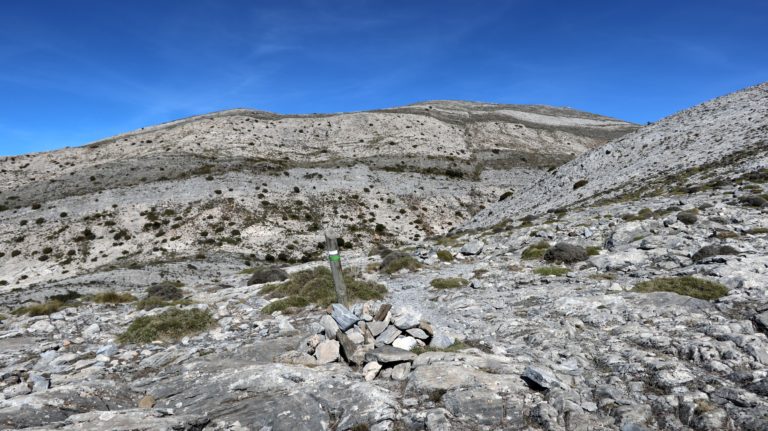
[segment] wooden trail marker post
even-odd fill
[[[348,302],[346,286],[345,286],[342,274],[341,260],[338,248],[337,238],[335,234],[331,232],[325,232],[326,248],[328,255],[330,267],[333,279],[337,302],[346,306]]]

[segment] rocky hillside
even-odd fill
[[[12,288],[110,266],[120,267],[218,252],[234,253],[249,261],[306,261],[318,258],[317,239],[323,228],[333,227],[342,233],[346,246],[367,254],[373,241],[391,244],[417,242],[429,236],[444,233],[487,205],[535,180],[548,169],[637,128],[633,124],[572,110],[537,106],[495,105],[461,102],[432,102],[388,110],[347,114],[290,116],[244,110],[226,111],[149,127],[82,147],[0,159],[0,280]]]
[[[598,151],[591,151],[554,170],[550,176],[543,177],[515,198],[498,204],[479,213],[472,219],[471,226],[486,226],[505,219],[562,208],[626,200],[671,193],[685,194],[704,188],[711,188],[722,182],[768,164],[768,84],[764,83],[738,92],[723,96],[673,115],[615,140]]]
[[[68,273],[36,269],[36,284],[9,284],[0,299],[4,314],[0,331],[0,428],[42,430],[271,430],[408,431],[484,430],[756,431],[768,429],[768,161],[765,156],[765,90],[766,83],[693,108],[600,146],[552,172],[532,170],[532,184],[519,183],[516,193],[476,216],[471,226],[398,246],[357,240],[369,253],[341,250],[350,307],[337,305],[327,259],[270,266],[226,247],[212,244],[192,256],[154,251],[155,260],[79,268]],[[486,168],[476,180],[413,171],[395,172],[362,164],[327,169],[338,172],[391,175],[398,187],[424,186],[423,193],[461,191],[464,184],[485,185],[506,170],[517,175],[522,170]],[[438,102],[386,111],[386,115],[407,115],[424,110],[436,121],[452,124],[469,108],[461,102]],[[90,195],[89,199],[131,198],[135,209],[154,196],[171,196],[152,185],[129,195],[132,186]],[[31,224],[54,233],[47,220],[16,225],[16,218],[50,204],[0,212],[16,236]],[[183,212],[167,213],[161,205],[135,219],[133,226],[158,222],[162,230]],[[268,184],[290,194],[299,170],[320,168],[292,167]],[[550,108],[514,108],[519,122],[551,114]],[[178,190],[175,200],[223,177],[215,177]],[[75,243],[95,244],[100,234],[94,230]],[[238,170],[226,175],[245,180],[256,174]],[[477,117],[497,108],[473,104]],[[599,119],[575,114],[572,123]],[[280,242],[294,240],[283,230]],[[609,162],[618,151],[622,163]],[[454,227],[467,216],[454,216]],[[25,240],[12,245],[23,250]]]

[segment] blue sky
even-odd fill
[[[644,124],[716,96],[768,80],[768,2],[763,0],[699,1],[492,1],[309,0],[301,1],[144,1],[24,0],[0,4],[0,156],[74,146],[148,125],[222,109],[246,107],[284,113],[341,112],[387,107],[434,99],[460,99],[507,103],[531,103],[568,106]]]

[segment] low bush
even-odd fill
[[[699,262],[704,260],[710,257],[720,255],[736,255],[740,252],[733,247],[726,245],[710,245],[704,247],[700,249],[691,257],[694,262]]]
[[[308,306],[310,303],[306,298],[297,296],[292,296],[285,298],[276,300],[270,303],[261,309],[264,314],[270,314],[276,311],[280,311],[283,312],[291,308],[299,308]]]
[[[544,267],[541,267],[534,269],[534,273],[543,276],[561,276],[566,274],[570,271],[568,268],[553,266],[548,266]]]
[[[544,260],[551,262],[564,263],[568,264],[586,260],[588,256],[587,250],[583,247],[566,243],[558,243],[546,251],[543,256]]]
[[[388,274],[392,274],[403,269],[407,269],[410,271],[418,270],[422,265],[412,256],[406,253],[397,251],[393,251],[383,256],[382,262],[380,266],[380,271]]]
[[[682,276],[678,277],[664,277],[646,281],[636,284],[633,290],[639,292],[673,292],[678,294],[706,300],[711,300],[719,298],[728,294],[728,289],[723,285],[719,283],[690,276]]]
[[[117,304],[131,302],[135,301],[137,299],[133,295],[126,293],[118,293],[114,291],[108,291],[93,295],[91,298],[93,302],[100,303]]]
[[[11,313],[18,316],[25,314],[32,317],[36,316],[49,315],[59,311],[65,307],[65,303],[58,300],[51,300],[40,304],[34,304],[18,308]]]
[[[177,309],[169,309],[155,316],[145,316],[135,319],[123,334],[118,337],[118,341],[122,343],[149,343],[156,340],[176,340],[184,336],[201,332],[212,326],[214,321],[209,312],[196,309],[185,310]]]
[[[76,300],[82,297],[80,293],[71,290],[67,290],[64,294],[57,294],[49,296],[48,299],[52,301],[59,301],[64,303]]]
[[[270,298],[285,298],[276,304],[274,302],[261,311],[266,312],[284,310],[290,307],[302,307],[310,304],[314,304],[325,307],[337,301],[332,276],[330,270],[324,266],[292,273],[284,283],[265,285],[260,292]],[[362,300],[371,300],[382,299],[387,292],[386,287],[380,284],[357,279],[345,271],[343,275],[349,301]]]
[[[525,248],[521,255],[521,259],[526,260],[532,260],[541,259],[549,248],[550,246],[548,242],[544,240],[542,240],[537,243]]]
[[[595,256],[599,255],[601,250],[602,250],[601,247],[595,246],[587,246],[586,249],[588,256]]]
[[[679,212],[676,217],[678,221],[679,221],[686,225],[692,225],[696,223],[698,219],[697,215],[691,212],[690,212],[682,211],[684,212]]]
[[[276,266],[271,266],[267,267],[258,267],[251,270],[252,275],[249,279],[247,284],[250,285],[281,281],[288,279],[288,273],[284,270]]]
[[[447,250],[443,249],[437,251],[437,256],[440,261],[447,262],[451,262],[454,260],[454,256]]]
[[[470,282],[464,278],[456,277],[450,278],[438,278],[434,279],[430,282],[431,286],[437,289],[455,289],[464,287],[468,286]]]
[[[749,196],[743,196],[739,198],[739,202],[744,206],[757,207],[759,208],[768,205],[768,201],[764,198],[758,195],[751,195]]]
[[[148,287],[146,292],[148,297],[155,297],[159,299],[169,301],[182,299],[184,295],[181,289],[182,283],[166,281],[161,283]]]

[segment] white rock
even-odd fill
[[[340,345],[338,341],[334,340],[326,340],[318,345],[315,351],[315,356],[317,360],[318,364],[324,364],[334,362],[339,359],[339,353]]]
[[[85,328],[82,332],[82,336],[87,339],[92,339],[96,338],[100,331],[100,328],[98,324],[94,323]]]
[[[392,344],[393,347],[396,347],[401,349],[411,351],[417,344],[416,338],[409,336],[404,336],[406,337],[401,336],[395,340]]]
[[[54,331],[55,327],[47,320],[39,320],[28,327],[28,331],[32,333],[49,333]]]
[[[382,365],[377,362],[373,361],[366,364],[363,368],[363,374],[366,381],[371,381],[375,379],[382,367]]]

